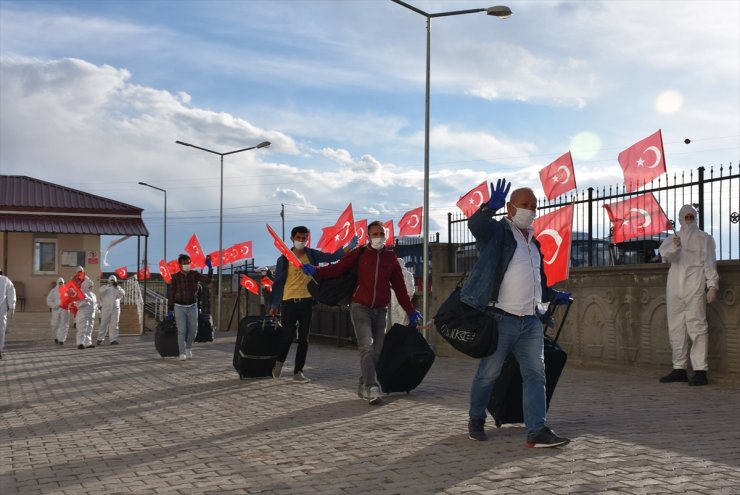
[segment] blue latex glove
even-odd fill
[[[511,186],[511,182],[507,183],[505,179],[498,179],[496,186],[491,183],[491,191],[490,198],[486,205],[489,210],[496,211],[505,205],[507,196]]]
[[[312,276],[316,274],[316,267],[310,264],[303,264],[302,267],[302,271],[306,274]]]
[[[555,298],[555,303],[556,303],[560,305],[568,304],[569,301],[572,295],[570,292],[565,291],[561,291],[559,292],[558,292]]]
[[[208,255],[207,257],[206,255],[205,263],[206,267],[210,270],[212,270],[212,263],[210,255]]]
[[[174,319],[174,313],[173,311],[169,311],[167,314],[166,318],[169,322],[170,321]]]
[[[355,248],[358,244],[358,237],[359,236],[355,235],[347,246],[348,249],[351,250]]]
[[[418,310],[408,314],[409,318],[409,325],[412,326],[416,326],[422,319],[422,315]]]

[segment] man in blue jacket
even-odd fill
[[[546,403],[543,335],[541,322],[535,309],[540,302],[555,301],[563,304],[569,300],[570,293],[556,291],[547,287],[540,248],[531,225],[536,215],[537,200],[531,188],[514,189],[506,206],[508,215],[500,220],[493,220],[494,213],[503,206],[511,184],[500,178],[495,188],[492,183],[490,200],[468,219],[468,226],[476,241],[479,257],[461,292],[460,300],[480,311],[492,306],[498,329],[498,347],[494,354],[481,359],[471,387],[469,417],[469,438],[480,441],[487,440],[485,430],[486,408],[508,352],[513,353],[519,363],[523,382],[523,411],[528,447],[555,447],[567,444],[570,440],[557,436],[546,424]]]
[[[298,328],[298,345],[295,357],[293,381],[297,383],[306,383],[310,381],[303,373],[308,347],[308,339],[312,318],[313,300],[307,288],[310,277],[304,274],[302,270],[290,264],[282,254],[277,260],[268,313],[273,317],[280,311],[283,335],[279,354],[272,373],[274,379],[278,379]],[[306,247],[309,231],[305,226],[297,226],[291,230],[292,250],[301,262],[314,265],[319,263],[336,261],[356,246],[358,241],[356,235],[346,247],[341,247],[332,254]]]

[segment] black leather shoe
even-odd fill
[[[673,369],[669,374],[662,377],[658,380],[662,383],[683,382],[687,382],[688,378],[686,370],[682,369]]]
[[[77,346],[77,349],[85,349],[85,346],[81,344]]]
[[[116,340],[115,340],[111,342],[110,341],[110,345],[117,345],[120,343]]]
[[[706,371],[700,371],[695,372],[694,374],[688,382],[688,386],[701,386],[708,385],[708,381]]]

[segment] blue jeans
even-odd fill
[[[360,384],[367,392],[370,387],[377,386],[376,367],[384,341],[386,324],[387,307],[372,308],[352,302],[350,312],[355,334],[357,339],[361,370]]]
[[[198,312],[197,303],[188,306],[184,306],[176,304],[174,306],[174,314],[177,327],[178,339],[178,345],[180,354],[184,354],[187,349],[191,349],[197,333],[198,317]]]
[[[471,387],[469,416],[473,418],[485,418],[487,408],[495,383],[501,372],[503,363],[509,352],[513,353],[519,363],[523,384],[523,416],[528,436],[538,432],[546,424],[546,403],[543,335],[542,324],[536,316],[519,317],[495,312],[494,317],[498,325],[498,347],[494,354],[481,359]]]

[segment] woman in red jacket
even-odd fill
[[[355,266],[357,270],[357,283],[352,295],[351,316],[360,354],[361,376],[357,395],[371,404],[378,404],[382,398],[376,375],[376,367],[385,335],[387,307],[390,301],[392,287],[400,304],[409,316],[410,324],[415,325],[421,320],[421,314],[415,310],[409,298],[400,266],[394,253],[385,249],[385,231],[380,221],[374,221],[368,225],[369,246],[365,249],[355,249],[333,264],[321,267],[304,264],[302,269],[308,274],[323,278],[335,278]]]

